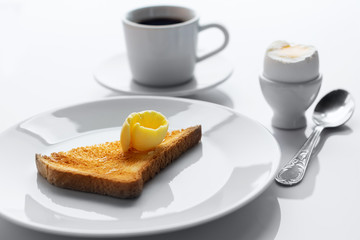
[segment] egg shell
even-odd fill
[[[290,83],[303,82],[315,79],[319,76],[319,58],[318,53],[316,50],[313,55],[302,60],[295,62],[288,62],[282,61],[269,57],[267,52],[264,59],[264,64],[263,75],[267,78],[273,81],[286,82]]]

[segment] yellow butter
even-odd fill
[[[120,139],[121,145],[124,152],[128,151],[130,147],[140,151],[144,151],[149,150],[155,147],[161,143],[165,137],[167,133],[169,124],[165,116],[158,112],[151,110],[147,110],[149,111],[138,112],[130,114],[124,122],[122,127]]]

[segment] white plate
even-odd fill
[[[1,169],[0,180],[0,214],[11,221],[32,229],[59,234],[81,236],[120,236],[141,235],[182,229],[209,221],[229,213],[247,204],[267,188],[272,182],[280,160],[280,153],[277,143],[271,134],[261,125],[226,107],[201,101],[161,97],[124,97],[106,99],[67,107],[40,114],[13,127],[0,134]],[[75,147],[111,141],[118,139],[122,122],[130,112],[152,109],[162,112],[169,118],[170,130],[184,128],[198,124],[202,124],[203,134],[201,143],[189,151],[161,172],[156,177],[146,184],[142,194],[138,199],[126,200],[63,189],[50,185],[37,173],[34,156],[36,152],[46,154],[54,151],[67,150]]]
[[[98,67],[94,73],[95,80],[104,87],[114,91],[127,94],[142,95],[176,96],[186,96],[198,93],[215,87],[227,80],[232,75],[232,65],[222,55],[218,54],[197,64],[195,69],[194,78],[190,81],[184,84],[171,87],[158,88],[141,85],[132,80],[132,76],[128,64],[126,54],[119,54],[105,61]]]

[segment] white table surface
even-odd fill
[[[95,82],[92,75],[94,68],[107,58],[125,51],[121,22],[121,18],[128,9],[150,4],[181,4],[181,1],[110,1],[96,0],[42,1],[0,0],[0,131],[40,112],[74,103],[121,95],[101,87]],[[261,123],[271,131],[280,144],[283,162],[291,158],[310,133],[313,125],[310,119],[313,106],[307,111],[308,127],[297,131],[285,131],[272,128],[270,124],[272,113],[262,95],[257,77],[261,71],[264,51],[271,42],[278,39],[315,45],[319,49],[321,71],[324,75],[323,84],[317,99],[335,88],[342,88],[351,91],[356,100],[360,101],[359,71],[360,67],[360,2],[356,0],[292,1],[285,0],[261,1],[246,1],[194,0],[186,3],[201,14],[201,23],[220,22],[228,27],[231,37],[230,44],[223,54],[233,62],[235,70],[230,79],[215,89],[189,97],[225,105]],[[344,127],[324,133],[316,156],[310,164],[308,173],[302,183],[292,188],[281,187],[274,183],[258,198],[238,211],[214,221],[189,229],[164,234],[135,238],[140,239],[265,239],[360,239],[359,223],[360,219],[360,177],[359,170],[360,114],[357,110],[353,117]],[[38,232],[15,225],[0,217],[0,239],[76,239]],[[209,32],[201,36],[199,44],[204,48],[215,46],[221,41],[216,32]],[[7,192],[1,192],[1,197],[5,197]]]

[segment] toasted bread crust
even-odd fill
[[[159,172],[182,154],[199,142],[201,138],[201,126],[195,126],[183,130],[175,137],[169,137],[169,140],[153,150],[151,155],[147,152],[141,153],[133,153],[131,152],[123,153],[125,158],[135,158],[140,155],[146,160],[141,166],[137,172],[125,178],[121,179],[114,177],[99,174],[95,174],[82,169],[67,168],[60,164],[56,161],[52,161],[52,158],[48,156],[37,154],[35,156],[38,172],[50,183],[58,187],[81,191],[106,195],[121,198],[134,198],[141,194],[144,184],[152,178]],[[93,148],[98,147],[94,144]]]

